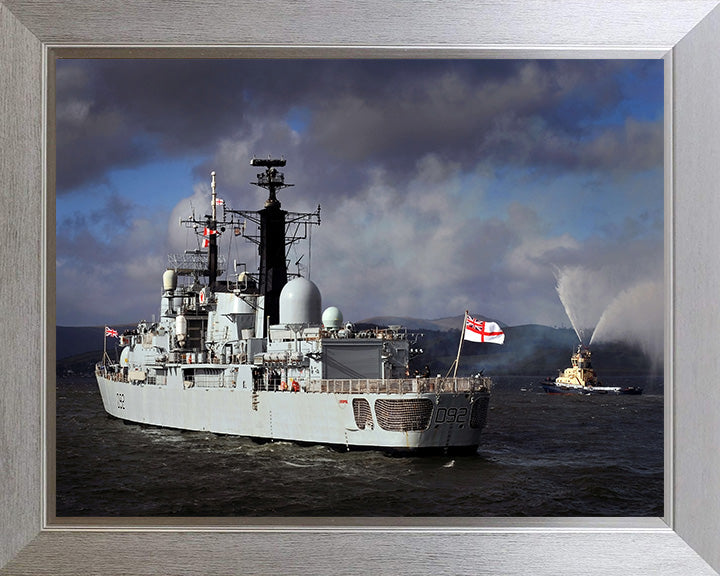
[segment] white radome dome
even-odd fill
[[[167,269],[163,274],[163,287],[164,291],[168,292],[172,292],[176,289],[177,285],[177,276],[176,272],[172,269]]]
[[[299,324],[318,325],[321,321],[321,295],[317,285],[303,277],[299,277],[287,283],[281,291],[279,302],[279,324]]]
[[[323,326],[327,329],[338,329],[342,327],[343,320],[343,316],[341,311],[336,306],[331,306],[324,311],[322,315],[322,320]]]

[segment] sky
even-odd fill
[[[435,319],[471,313],[509,325],[536,324],[571,327],[570,316],[587,315],[583,323],[611,328],[638,316],[650,332],[663,330],[663,61],[655,60],[85,60],[58,60],[56,71],[56,308],[58,325],[126,324],[158,315],[167,254],[194,247],[198,240],[177,222],[210,206],[210,171],[217,173],[217,193],[231,209],[260,210],[267,192],[251,184],[259,170],[250,165],[251,157],[285,157],[285,181],[295,185],[277,193],[284,210],[305,213],[321,205],[321,225],[313,229],[311,248],[290,255],[290,271],[303,251],[300,271],[319,286],[324,307],[339,306],[347,322],[385,315]],[[248,243],[241,251],[250,271],[257,268],[256,247]]]

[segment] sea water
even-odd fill
[[[57,517],[190,516],[228,517],[417,516],[479,517],[486,516],[663,516],[663,412],[662,376],[613,377],[613,385],[637,385],[646,388],[642,396],[556,396],[543,393],[537,377],[497,377],[488,419],[477,454],[471,456],[393,457],[377,451],[340,451],[324,446],[301,446],[288,442],[255,443],[251,439],[128,424],[105,414],[96,384],[91,378],[59,382],[56,397],[56,513]]]

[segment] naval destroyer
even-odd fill
[[[285,441],[329,445],[343,449],[368,448],[397,452],[475,452],[486,420],[492,383],[488,377],[420,377],[410,374],[409,361],[417,352],[412,335],[402,326],[357,330],[344,320],[339,308],[332,306],[323,311],[321,293],[309,278],[289,273],[287,261],[289,246],[308,238],[311,227],[320,224],[320,205],[313,213],[294,213],[283,210],[276,194],[287,185],[282,171],[285,159],[252,159],[251,165],[261,169],[254,184],[270,193],[262,210],[232,210],[216,195],[216,173],[212,173],[207,215],[179,220],[197,239],[197,248],[168,256],[168,268],[163,272],[159,321],[143,321],[120,335],[106,327],[106,335],[120,339],[120,357],[113,362],[106,352],[96,367],[96,376],[106,413],[126,421],[172,428],[243,436],[262,441]],[[259,265],[256,273],[235,262],[231,273],[217,246],[227,238],[241,237],[258,245]],[[258,225],[248,233],[248,221]]]

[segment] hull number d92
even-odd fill
[[[463,423],[467,421],[468,415],[468,407],[451,407],[447,408],[443,407],[438,407],[436,411],[435,418],[435,423]]]

